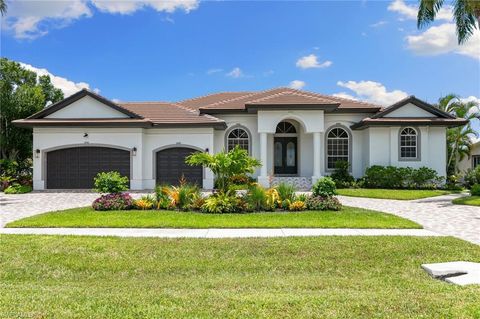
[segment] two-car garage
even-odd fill
[[[81,146],[77,147],[65,148],[50,151],[46,153],[46,188],[51,189],[89,189],[93,188],[93,179],[99,172],[114,171],[118,171],[122,175],[130,178],[131,174],[131,153],[129,150],[100,146]],[[185,157],[197,151],[187,147],[170,147],[172,148],[163,149],[155,153],[155,178],[156,184],[163,184],[176,185],[182,177],[188,182],[202,186],[203,170],[201,166],[188,166],[185,162]]]

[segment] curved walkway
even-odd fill
[[[409,201],[377,199],[353,197],[339,196],[340,200],[344,205],[376,210],[393,214],[416,222],[422,225],[425,229],[463,239],[480,245],[480,207],[461,205],[455,205],[450,202],[454,199],[463,196],[459,194],[451,194],[447,195]]]

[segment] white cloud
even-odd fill
[[[404,0],[395,0],[388,5],[388,10],[390,11],[399,13],[402,19],[417,20],[418,9],[418,5],[410,5],[406,4]],[[437,12],[435,20],[452,21],[453,17],[452,6],[448,5],[445,5]]]
[[[472,102],[473,102],[480,106],[480,98],[475,96],[471,96],[464,98],[460,98],[461,101],[465,103]]]
[[[57,88],[61,89],[63,91],[65,98],[77,92],[82,89],[90,89],[90,84],[83,82],[78,82],[76,83],[63,77],[57,76],[51,73],[47,69],[41,68],[37,68],[31,65],[24,63],[20,62],[21,66],[26,69],[35,72],[38,76],[46,75],[50,76],[51,81],[53,85]],[[92,91],[99,93],[100,91],[97,87]]]
[[[307,84],[303,81],[299,80],[294,80],[289,83],[289,87],[295,89],[301,89]]]
[[[214,69],[210,69],[205,72],[207,73],[205,74],[210,75],[218,73],[223,72],[223,69],[219,68],[212,68]]]
[[[424,32],[418,35],[410,35],[406,37],[407,45],[408,49],[419,55],[436,55],[448,53],[455,53],[478,59],[480,59],[480,31],[476,30],[469,40],[464,45],[458,45],[455,24],[451,23],[445,23],[440,25],[431,27]]]
[[[379,21],[375,23],[370,25],[370,27],[376,28],[387,24],[389,22],[382,20],[380,21]]]
[[[347,88],[354,92],[356,96],[353,96],[346,93],[345,92],[337,93],[336,96],[355,99],[366,100],[373,103],[386,106],[394,103],[408,96],[407,93],[400,90],[387,91],[386,87],[379,82],[369,81],[349,81],[345,82],[341,81],[337,81],[337,85],[344,88]]]
[[[337,97],[349,99],[354,100],[358,100],[357,98],[345,92],[340,92],[338,93],[332,94],[332,95]]]
[[[318,61],[318,57],[314,54],[309,54],[311,55],[304,56],[297,60],[296,65],[298,67],[302,69],[315,68],[324,68],[328,67],[332,65],[332,62],[327,60],[327,61],[321,63]]]
[[[2,22],[2,28],[13,32],[14,37],[18,39],[34,39],[46,35],[51,28],[61,28],[67,26],[74,21],[78,19],[91,17],[93,15],[92,6],[96,7],[98,10],[112,14],[130,14],[145,7],[149,7],[159,12],[171,13],[177,10],[182,10],[188,13],[198,7],[199,0],[173,0],[159,1],[153,0],[131,1],[84,0],[56,1],[28,0],[20,0],[16,1],[9,1],[7,13]]]
[[[226,76],[234,78],[239,78],[244,76],[243,72],[242,71],[239,67],[235,67],[235,68],[231,70],[231,71],[226,74]]]

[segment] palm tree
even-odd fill
[[[0,12],[2,16],[6,14],[7,8],[6,0],[0,0]]]
[[[453,0],[453,13],[456,26],[456,30],[459,44],[465,43],[468,39],[479,26],[480,24],[480,0]],[[444,4],[444,0],[420,0],[420,4],[417,19],[417,27],[421,28],[433,22],[438,12]]]
[[[471,123],[474,119],[480,119],[479,105],[473,101],[469,102],[462,102],[456,94],[450,94],[440,98],[436,107],[457,117],[466,119],[468,123],[461,127],[451,128],[447,130],[447,148],[448,152],[447,171],[454,173],[458,172],[458,162],[462,160],[465,156],[469,156],[470,154],[472,143],[472,137],[478,137],[479,133],[472,128]]]

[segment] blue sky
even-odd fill
[[[16,3],[10,2],[9,13],[2,23],[1,42],[1,56],[27,64],[32,68],[46,69],[67,92],[83,87],[97,90],[108,98],[122,100],[177,100],[219,91],[260,90],[280,86],[291,86],[328,94],[338,94],[387,104],[411,94],[434,103],[440,96],[451,92],[473,99],[480,97],[480,44],[478,31],[466,46],[460,47],[455,43],[454,32],[447,8],[439,21],[425,29],[417,30],[414,14],[416,2],[391,1],[245,2],[198,2],[194,0],[170,2],[166,7],[147,1],[114,6],[105,2],[76,0],[71,2],[39,2],[44,10],[39,10],[32,1]]]

